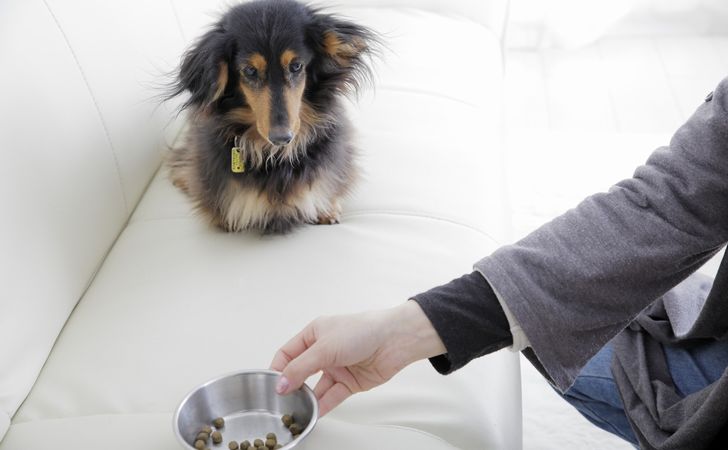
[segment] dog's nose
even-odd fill
[[[270,131],[269,136],[269,140],[275,145],[285,145],[291,142],[293,138],[293,134],[291,130],[285,127],[273,127]]]

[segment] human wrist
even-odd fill
[[[401,352],[399,358],[403,367],[419,360],[429,358],[446,353],[446,349],[440,337],[431,322],[416,301],[408,301],[390,310],[389,319],[392,324],[391,328],[392,334],[389,340],[395,350]]]

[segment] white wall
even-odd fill
[[[716,34],[725,33],[725,24],[728,17],[728,3],[724,0],[519,0],[512,0],[508,38],[508,45],[512,48],[520,48],[579,47],[588,44],[605,35],[653,35]]]

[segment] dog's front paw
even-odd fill
[[[341,209],[337,202],[331,210],[326,212],[319,213],[317,220],[317,224],[322,225],[331,225],[340,223],[341,215]]]
[[[317,220],[317,224],[322,225],[331,225],[340,223],[340,212],[336,211],[338,212],[330,213],[320,214]]]

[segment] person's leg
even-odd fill
[[[663,345],[663,349],[669,369],[678,392],[683,397],[689,395],[702,389],[720,378],[728,366],[728,341],[706,341],[687,345],[673,346]]]
[[[632,430],[625,413],[619,393],[613,379],[610,367],[612,358],[612,348],[611,343],[606,346],[589,361],[581,371],[572,387],[561,396],[574,407],[588,420],[599,428],[616,435],[638,447],[638,441]]]
[[[593,357],[581,371],[574,384],[562,397],[573,406],[592,423],[601,428],[622,438],[636,446],[638,443],[625,414],[621,400],[610,369],[612,354],[611,344],[607,344],[598,354]],[[663,349],[671,376],[679,394],[685,396],[700,390],[720,378],[728,366],[728,341],[707,341],[677,346],[663,345]]]

